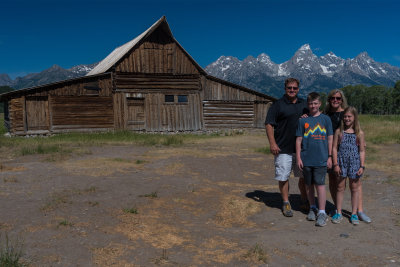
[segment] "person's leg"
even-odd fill
[[[319,210],[325,212],[326,200],[326,190],[325,185],[316,185],[316,189],[318,198],[318,202]]]
[[[352,215],[357,214],[358,204],[359,199],[359,195],[360,179],[349,179],[349,184],[351,191],[351,195],[352,211]]]
[[[363,207],[363,202],[362,185],[362,181],[363,180],[359,179],[360,180],[359,189],[358,207],[358,215],[359,219],[367,223],[371,223],[372,221],[370,217],[364,212]]]
[[[312,169],[313,168],[304,166],[303,169],[304,178],[305,186],[306,191],[309,204],[309,210],[306,219],[310,221],[315,221],[316,219],[316,214],[315,195],[314,186],[312,183]]]
[[[286,154],[280,154],[276,156],[275,157],[275,178],[279,183],[279,187],[283,202],[282,211],[284,216],[288,217],[292,217],[293,215],[289,201],[289,176],[291,172],[292,164],[292,155]]]
[[[353,225],[355,225],[359,224],[359,219],[357,213],[358,204],[359,196],[359,191],[360,179],[358,178],[356,179],[349,179],[349,186],[351,190],[351,194],[352,212],[351,218],[350,220]]]
[[[337,183],[337,178],[336,174],[332,171],[330,171],[329,173],[328,171],[329,183],[329,190],[333,201],[336,208],[336,201]]]
[[[314,167],[313,170],[313,176],[316,189],[318,198],[318,203],[319,209],[318,214],[316,220],[316,226],[325,226],[327,221],[328,217],[325,211],[326,203],[326,192],[325,179],[327,170],[326,167],[320,166],[322,167]]]
[[[289,202],[289,182],[288,180],[286,181],[279,181],[279,186],[280,192],[284,203],[285,202]]]
[[[363,206],[362,191],[362,183],[360,178],[359,181],[360,179],[359,184],[359,192],[358,197],[359,195],[358,200],[358,209],[357,207],[358,212],[363,212]]]
[[[346,178],[344,177],[337,177],[337,188],[336,197],[337,213],[342,214],[342,206],[344,193],[346,186]]]
[[[303,172],[299,169],[296,163],[296,159],[295,154],[293,154],[292,161],[293,162],[292,165],[294,176],[299,178],[298,183],[298,187],[300,192],[301,200],[302,204],[306,202],[308,198],[305,185],[304,176]]]

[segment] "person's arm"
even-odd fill
[[[273,155],[278,155],[280,151],[280,149],[277,144],[274,137],[274,127],[270,124],[266,124],[266,132],[270,146],[270,150]]]
[[[303,170],[303,163],[301,159],[301,150],[302,136],[297,136],[296,139],[296,162],[300,170]]]
[[[340,131],[341,130],[337,129],[333,137],[332,152],[332,164],[334,172],[338,175],[340,175],[340,168],[338,164],[338,153],[337,149],[338,147],[338,143]]]
[[[360,161],[360,165],[361,165],[357,173],[358,176],[360,176],[364,173],[365,163],[365,151],[366,146],[364,132],[361,131],[360,134],[359,139],[359,145]]]
[[[328,138],[328,154],[327,167],[328,169],[332,168],[332,156],[333,158],[332,152],[333,136],[334,135],[329,135]]]

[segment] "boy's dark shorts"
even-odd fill
[[[304,166],[303,169],[303,173],[306,186],[307,185],[313,185],[311,184],[320,185],[325,185],[325,178],[327,171],[327,167],[325,166],[312,167],[308,166]]]

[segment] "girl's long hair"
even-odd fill
[[[328,114],[330,111],[331,107],[330,103],[330,99],[334,94],[339,93],[340,93],[342,100],[341,107],[344,109],[348,107],[347,101],[345,96],[342,90],[338,89],[335,89],[330,91],[327,97],[325,108],[325,114]]]
[[[349,113],[353,114],[354,118],[353,127],[355,133],[357,137],[357,140],[360,140],[360,136],[361,128],[359,122],[357,109],[355,107],[349,106],[348,107],[344,109],[344,114]],[[343,133],[345,129],[344,128],[344,123],[342,119],[340,126],[340,130],[342,134]]]

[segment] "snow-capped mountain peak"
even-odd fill
[[[274,63],[266,53],[262,53],[255,58],[252,55],[241,61],[233,57],[229,60],[225,57],[221,57],[215,62],[206,67],[205,70],[212,75],[269,94],[275,89],[280,92],[283,80],[289,77],[297,77],[301,82],[302,92],[304,93],[310,90],[329,90],[353,84],[361,84],[370,85],[379,84],[391,86],[398,80],[400,80],[400,68],[384,63],[377,62],[369,56],[367,52],[363,52],[352,59],[344,59],[330,52],[322,56],[318,57],[313,53],[309,44],[305,44],[300,47],[288,61],[278,64]],[[280,94],[273,94],[271,95],[280,96]]]

